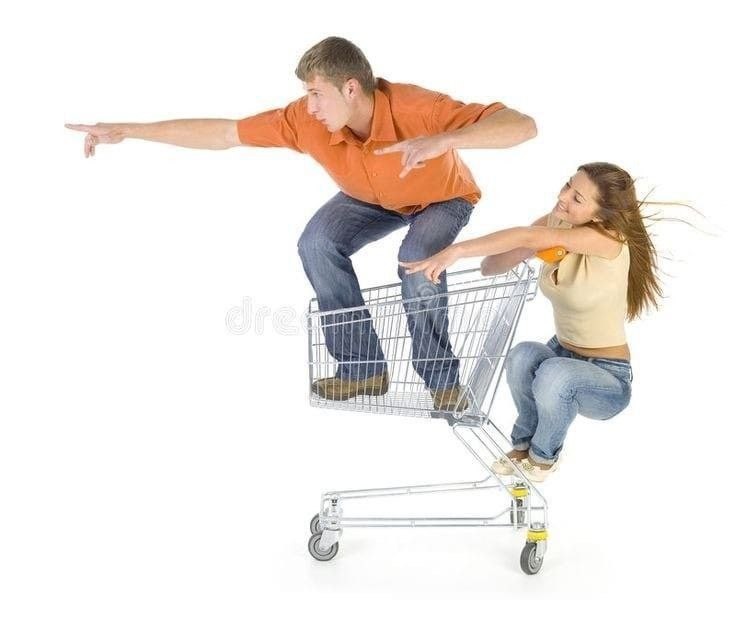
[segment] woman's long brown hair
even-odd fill
[[[630,321],[647,309],[658,307],[658,299],[663,296],[658,275],[657,252],[645,224],[647,217],[642,215],[640,208],[647,201],[638,201],[634,185],[634,181],[626,171],[613,164],[601,162],[582,164],[577,170],[584,172],[596,185],[598,193],[597,201],[600,207],[597,217],[601,222],[591,224],[607,235],[627,242],[630,256],[627,296],[627,316]]]

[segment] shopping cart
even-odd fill
[[[430,299],[402,300],[400,283],[362,290],[365,306],[331,311],[319,311],[316,300],[311,300],[308,316],[310,402],[312,406],[391,415],[445,419],[452,431],[489,475],[480,481],[330,492],[322,494],[320,511],[310,522],[309,552],[318,561],[329,561],[336,555],[343,529],[349,527],[508,527],[527,530],[526,542],[521,554],[521,569],[529,575],[540,571],[547,544],[547,505],[545,499],[514,462],[516,476],[498,476],[490,466],[510,447],[509,439],[491,418],[490,414],[505,362],[524,304],[536,294],[537,274],[526,261],[509,272],[491,277],[483,277],[477,269],[447,274],[447,293],[433,295]],[[379,338],[390,376],[389,389],[381,396],[358,396],[342,401],[323,398],[310,389],[315,380],[334,376],[339,365],[327,350],[327,339],[339,328],[343,342],[353,332],[365,332],[365,323],[371,324]],[[407,316],[422,311],[442,311],[441,321],[447,325],[452,352],[459,362],[459,374],[467,404],[464,409],[435,410],[432,395],[414,369],[418,362],[436,362],[439,354],[412,359],[412,338],[407,327]],[[501,509],[488,516],[440,517],[348,517],[343,514],[345,503],[360,499],[481,490],[495,497]]]

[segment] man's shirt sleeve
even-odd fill
[[[459,129],[473,124],[483,118],[484,118],[506,107],[502,103],[496,102],[489,105],[485,105],[474,103],[466,104],[455,100],[444,94],[439,94],[435,101],[432,114],[432,121],[436,132],[441,132]]]
[[[300,152],[303,151],[299,144],[299,130],[300,120],[299,105],[303,103],[301,99],[291,103],[283,109],[276,109],[260,113],[256,115],[244,118],[237,122],[238,136],[241,144],[260,147],[287,147]]]

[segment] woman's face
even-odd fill
[[[576,226],[588,223],[596,218],[599,208],[597,201],[598,193],[596,186],[583,171],[578,171],[567,181],[560,191],[557,203],[552,213],[559,219]]]

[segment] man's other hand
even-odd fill
[[[374,154],[381,155],[400,152],[402,155],[401,163],[402,167],[399,177],[404,178],[413,169],[420,168],[425,166],[425,161],[441,156],[451,149],[449,142],[445,135],[435,135],[415,138],[399,142],[390,146],[375,150]]]

